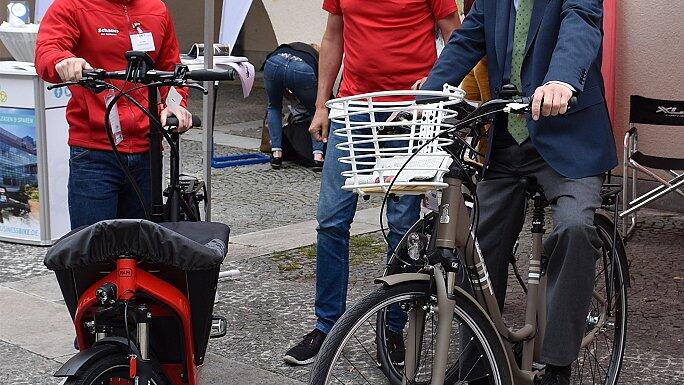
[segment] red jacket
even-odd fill
[[[62,60],[71,57],[82,57],[94,68],[102,68],[108,71],[122,70],[126,68],[125,52],[133,49],[129,35],[138,33],[133,24],[138,22],[143,32],[152,32],[156,51],[148,52],[158,70],[173,70],[175,65],[180,62],[180,53],[172,20],[164,3],[160,0],[55,0],[42,20],[37,38],[35,66],[40,77],[50,83],[61,82],[54,66]],[[104,127],[105,103],[106,91],[98,94],[77,86],[71,86],[72,97],[67,106],[67,119],[69,126],[69,145],[98,150],[111,150]],[[120,118],[123,140],[117,147],[119,151],[126,153],[139,153],[149,151],[148,135],[149,125],[146,115],[123,97],[117,104]],[[132,93],[131,95],[142,104],[147,107],[147,89]],[[123,81],[112,81],[114,85],[120,88],[125,85]],[[185,101],[188,90],[178,89]],[[138,86],[129,83],[126,89]],[[162,102],[167,92],[162,92]]]

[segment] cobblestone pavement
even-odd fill
[[[210,341],[209,352],[306,383],[310,367],[291,367],[281,361],[282,354],[314,325],[313,300],[315,269],[315,246],[227,263],[223,269],[239,268],[243,274],[238,280],[225,280],[220,282],[215,313],[228,317],[230,333],[222,339]],[[680,299],[683,293],[684,231],[684,215],[656,216],[648,214],[641,218],[638,230],[626,247],[629,256],[632,287],[629,292],[628,344],[620,384],[639,385],[649,383],[670,385],[681,384],[684,380],[684,347],[681,336],[684,307]],[[352,247],[349,301],[354,301],[373,289],[372,279],[381,273],[384,257],[385,246],[379,232],[353,238]],[[50,376],[58,363],[0,341],[0,352],[15,359],[0,361],[0,383],[37,384],[57,384]],[[512,317],[523,303],[518,289],[513,289],[509,297],[507,317]],[[523,241],[519,254],[524,255],[529,251],[529,238]]]
[[[221,284],[216,312],[229,318],[229,337],[210,343],[210,349],[216,353],[303,381],[307,380],[309,367],[291,367],[281,362],[280,356],[314,326],[313,303],[315,265],[315,251],[312,246],[300,250],[231,263],[229,267],[241,269],[243,275],[239,280],[225,281]],[[684,215],[662,217],[649,215],[641,218],[638,230],[627,246],[627,251],[631,265],[630,269],[632,287],[629,292],[629,309],[627,347],[620,384],[641,385],[649,382],[672,385],[684,383],[684,346],[682,342],[682,333],[684,309],[680,298],[684,294],[682,265],[684,261]],[[352,256],[349,298],[351,302],[373,289],[372,278],[380,274],[384,255],[382,238],[377,234],[357,238]],[[508,309],[520,309],[524,304],[519,290],[514,289],[509,297]],[[525,256],[529,251],[529,239],[525,239],[519,253]],[[507,318],[518,316],[518,312],[509,310]],[[262,338],[269,335],[267,342]]]
[[[60,383],[51,375],[62,365],[57,362],[43,357],[3,341],[0,341],[0,357],[4,357],[0,362],[0,384],[7,385],[49,385]]]

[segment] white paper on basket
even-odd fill
[[[350,177],[345,180],[345,185],[383,183],[388,183],[394,180],[395,182],[428,181],[434,180],[438,175],[439,169],[446,169],[453,162],[449,154],[440,154],[436,155],[417,155],[408,163],[397,177],[397,173],[410,156],[395,156],[391,158],[382,158],[378,160],[373,168],[373,174],[359,175],[355,177]]]

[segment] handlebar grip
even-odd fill
[[[173,116],[169,116],[166,120],[166,126],[169,127],[177,127],[179,123],[177,117]],[[200,117],[195,115],[192,115],[192,127],[198,127],[202,125],[202,121]]]
[[[82,78],[98,78],[102,76],[103,72],[102,70],[94,70],[90,69],[92,70],[82,70]]]
[[[197,70],[189,71],[186,76],[187,79],[198,81],[227,81],[232,80],[235,78],[233,70],[203,69],[205,70]]]

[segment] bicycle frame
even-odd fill
[[[432,280],[436,291],[438,316],[435,352],[432,370],[432,385],[443,385],[447,366],[448,353],[451,337],[453,316],[456,305],[452,298],[455,291],[460,291],[476,302],[489,319],[499,335],[499,340],[505,352],[513,384],[518,385],[532,385],[537,371],[543,368],[534,366],[534,362],[540,362],[540,354],[547,323],[546,316],[546,293],[547,281],[545,273],[546,258],[543,253],[544,209],[543,197],[540,192],[533,195],[534,209],[532,221],[532,249],[530,253],[524,326],[517,330],[511,330],[505,325],[494,294],[481,250],[471,227],[471,220],[462,191],[463,179],[451,173],[444,177],[448,187],[443,190],[438,215],[439,219],[435,233],[435,249],[458,250],[466,267],[467,275],[473,289],[469,294],[457,285],[455,268],[443,270],[429,266],[419,272],[429,275],[422,278]],[[422,340],[422,335],[417,335],[422,331],[426,309],[413,308],[408,311],[409,320],[407,333],[404,383],[412,383],[416,374],[420,347],[416,342]],[[595,325],[603,325],[610,303],[596,291],[592,295],[604,309]],[[596,328],[583,337],[581,348],[587,347],[596,337]],[[513,347],[514,343],[522,343],[521,365],[518,365]],[[615,258],[615,245],[611,253],[603,258]],[[606,288],[609,298],[613,285]],[[612,268],[603,274],[613,275]],[[611,191],[607,196],[614,196],[617,192]],[[391,284],[394,280],[382,279]]]
[[[88,346],[86,337],[88,333],[84,324],[84,317],[91,314],[94,309],[98,304],[96,290],[105,284],[110,283],[116,285],[117,300],[127,301],[134,297],[135,293],[144,293],[150,296],[169,307],[179,318],[182,324],[183,338],[184,364],[162,364],[164,372],[174,385],[198,385],[198,371],[194,361],[194,344],[190,304],[186,296],[170,284],[137,267],[137,260],[130,258],[121,258],[116,261],[116,269],[89,287],[79,298],[74,320],[77,338],[78,346],[84,348]],[[152,316],[164,315],[168,312],[164,309],[157,307],[151,307]],[[182,373],[187,373],[187,382],[182,381]]]
[[[450,175],[444,178],[448,186],[443,190],[439,210],[439,220],[435,247],[448,250],[460,250],[467,268],[469,279],[473,288],[474,299],[488,316],[503,341],[517,342],[524,341],[523,365],[521,369],[517,364],[511,343],[503,343],[515,385],[532,385],[534,378],[532,368],[533,354],[541,344],[541,338],[536,338],[537,322],[541,332],[545,327],[545,306],[537,306],[541,302],[545,303],[545,279],[541,277],[541,242],[542,234],[535,234],[531,263],[529,278],[530,282],[526,312],[526,325],[516,331],[510,330],[504,323],[489,277],[479,245],[471,229],[471,222],[462,192],[463,181]],[[456,304],[452,299],[454,290],[463,290],[457,287],[456,273],[450,270],[446,274],[446,281],[440,269],[433,269],[433,279],[436,285],[439,316],[436,339],[435,358],[432,375],[432,385],[442,385],[445,376],[452,326],[453,315]],[[410,383],[414,378],[417,353],[413,347],[417,346],[410,339],[406,344],[406,380]],[[416,322],[409,322],[408,338],[415,338],[415,330],[411,330],[412,326],[417,328]],[[419,314],[410,314],[409,319],[420,319]]]

